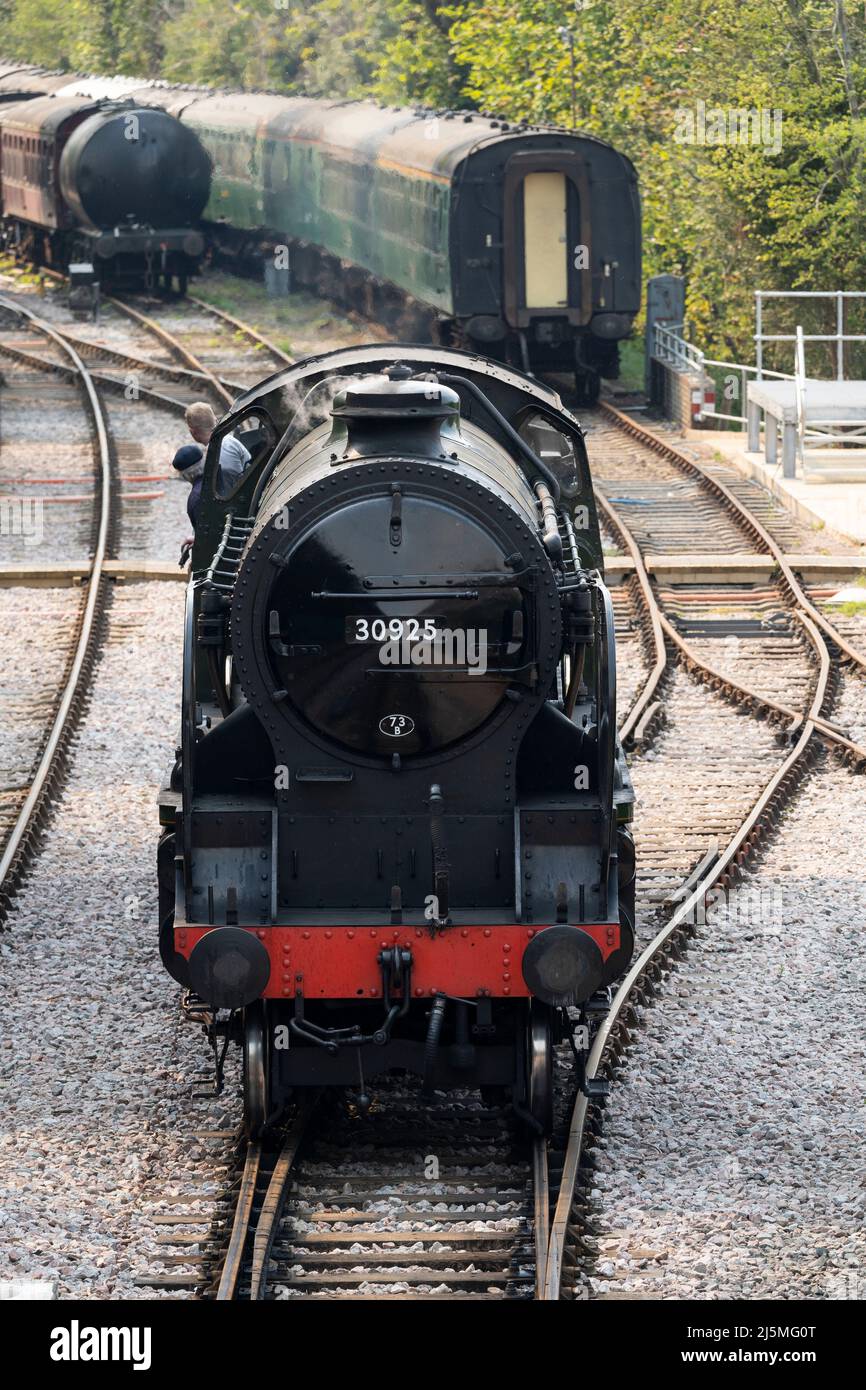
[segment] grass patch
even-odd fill
[[[620,343],[620,373],[617,383],[618,389],[639,392],[643,392],[645,384],[644,335],[635,335]]]

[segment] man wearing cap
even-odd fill
[[[172,466],[177,472],[179,476],[191,485],[187,503],[187,513],[194,531],[196,527],[200,503],[204,469],[204,450],[199,444],[181,446],[177,451],[172,461]],[[183,542],[179,564],[183,567],[188,559],[193,543],[193,538],[189,538]]]
[[[187,511],[194,530],[196,528],[201,499],[205,452],[216,425],[216,418],[212,408],[207,402],[195,402],[186,409],[185,418],[189,431],[195,443],[178,449],[171,464],[183,479],[192,485],[187,503]],[[228,435],[221,440],[218,476],[218,492],[222,497],[229,493],[243,473],[251,457],[244,445],[234,435]],[[183,543],[180,561],[181,566],[185,565],[194,542],[191,538]]]
[[[201,495],[204,467],[204,451],[199,445],[186,445],[178,449],[172,461],[172,467],[177,471],[178,475],[191,485],[190,492],[187,502],[187,513],[194,530],[196,526]]]

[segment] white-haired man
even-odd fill
[[[251,457],[249,452],[236,436],[229,434],[222,439],[220,449],[218,491],[221,496],[227,496],[243,473]],[[195,402],[185,409],[185,419],[192,439],[206,451],[217,422],[213,408],[206,402]]]

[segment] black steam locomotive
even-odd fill
[[[165,967],[186,990],[185,1005],[211,1032],[242,1044],[247,1128],[258,1133],[297,1087],[361,1085],[393,1068],[421,1074],[427,1087],[505,1088],[529,1124],[546,1131],[552,1123],[552,1048],[602,997],[632,957],[634,917],[633,792],[616,732],[614,628],[583,434],[553,391],[499,364],[449,349],[375,346],[308,359],[246,393],[215,433],[208,452],[186,609],[181,748],[160,800],[160,948]],[[230,495],[220,495],[219,441],[235,430],[252,456]]]
[[[62,90],[57,94],[12,103],[0,109],[0,181],[6,246],[36,263],[64,269],[76,261],[92,262],[100,282],[116,287],[141,285],[185,291],[188,277],[198,268],[206,244],[197,224],[210,192],[211,163],[195,133],[159,107],[138,105],[132,98],[96,98]]]

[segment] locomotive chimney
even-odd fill
[[[329,441],[335,464],[371,455],[394,452],[444,460],[448,457],[450,440],[459,440],[460,399],[456,391],[432,378],[416,378],[407,364],[395,363],[380,376],[361,377],[336,395],[332,409],[333,426]]]

